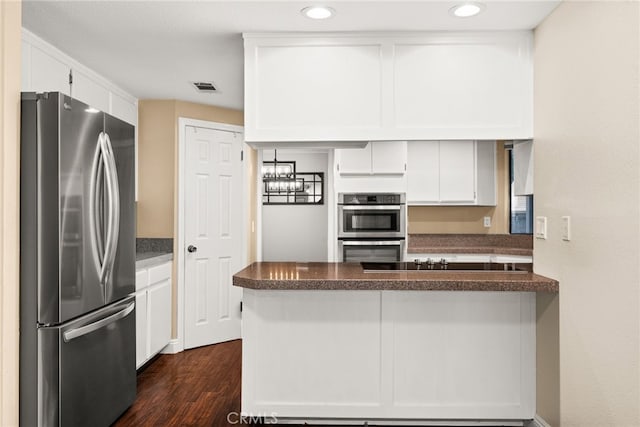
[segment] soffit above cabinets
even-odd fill
[[[80,62],[97,71],[139,99],[176,99],[243,110],[243,61],[242,32],[358,32],[532,30],[559,4],[559,0],[518,1],[485,1],[487,6],[481,14],[472,18],[457,19],[448,14],[455,1],[325,1],[337,14],[329,20],[313,21],[303,16],[299,11],[314,2],[290,1],[121,1],[43,1],[23,0],[22,7],[23,26]],[[193,90],[192,81],[214,81],[219,90],[214,93],[199,93]]]

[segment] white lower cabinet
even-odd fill
[[[149,352],[148,349],[148,327],[149,323],[147,319],[147,290],[136,293],[135,297],[136,309],[136,368],[139,368],[147,360]]]
[[[273,291],[244,289],[243,305],[242,412],[256,415],[276,414],[279,421],[311,419],[370,422],[378,420],[403,425],[431,420],[446,421],[492,421],[492,426],[505,420],[531,420],[535,414],[535,293],[520,292],[402,291]]]
[[[171,277],[172,261],[146,269],[136,270],[136,369],[141,366],[158,353],[169,343],[171,336]]]

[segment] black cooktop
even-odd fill
[[[365,272],[412,271],[451,271],[462,272],[466,271],[473,272],[483,272],[481,271],[494,272],[504,271],[511,272],[527,272],[527,269],[514,263],[494,263],[490,262],[486,263],[456,262],[425,262],[420,263],[412,262],[362,262],[361,264]]]

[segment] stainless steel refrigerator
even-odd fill
[[[20,426],[109,426],[134,402],[136,392],[135,345],[135,300],[130,295],[135,290],[135,207],[134,202],[135,162],[133,126],[60,93],[23,93],[21,113],[21,244]]]

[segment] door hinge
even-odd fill
[[[241,154],[240,158],[241,156],[241,161],[245,160],[244,159],[244,155],[243,157],[244,154],[244,151],[242,150],[241,149]]]

